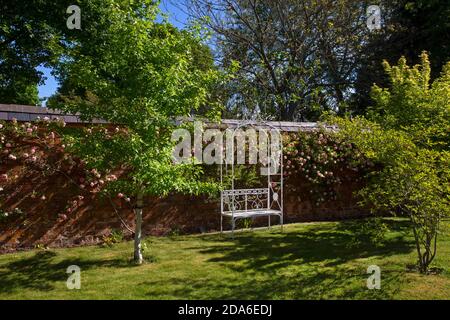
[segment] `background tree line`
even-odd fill
[[[429,52],[432,70],[439,70],[450,57],[450,2],[443,0],[395,0],[391,1],[315,0],[185,0],[176,2],[190,17],[212,31],[211,46],[217,66],[229,71],[234,79],[216,88],[214,97],[226,106],[224,117],[242,117],[259,109],[265,116],[272,119],[314,121],[325,111],[332,110],[340,114],[363,114],[370,103],[370,88],[375,83],[384,84],[387,80],[381,66],[383,59],[394,64],[403,54],[411,64],[417,62],[417,56],[424,50]],[[66,51],[74,42],[83,43],[79,55],[99,55],[98,48],[107,35],[111,7],[94,0],[62,1],[48,1],[36,0],[11,2],[2,0],[0,4],[0,103],[39,104],[37,88],[45,80],[43,74],[35,69],[41,65],[57,68]],[[370,32],[367,27],[366,8],[373,4],[381,5],[383,25],[381,30]],[[71,3],[82,7],[82,30],[69,30],[66,25],[66,9]],[[59,95],[86,95],[82,88],[78,88],[70,79],[70,75],[59,72],[58,77],[60,84]],[[198,62],[208,67],[214,62],[208,47],[198,47]],[[140,1],[127,4],[142,11]],[[55,101],[62,101],[58,94]]]
[[[387,80],[382,69],[382,60],[394,63],[403,55],[412,63],[418,62],[417,58],[422,51],[429,51],[433,70],[439,70],[450,57],[450,21],[450,2],[437,0],[427,1],[392,0],[387,1],[321,0],[185,0],[185,9],[192,18],[196,19],[211,30],[213,35],[212,45],[218,64],[225,69],[231,69],[234,79],[221,88],[229,117],[238,117],[253,112],[256,107],[267,117],[279,120],[315,121],[325,111],[334,111],[340,114],[363,114],[370,103],[370,89],[374,83],[385,84]],[[382,29],[371,33],[367,26],[367,6],[376,4],[381,6],[382,12]],[[439,74],[435,71],[433,78]]]

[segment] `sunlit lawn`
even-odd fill
[[[131,262],[132,243],[121,243],[110,248],[96,247],[50,250],[41,250],[0,256],[0,299],[392,299],[450,299],[450,223],[446,223],[444,233],[440,239],[437,259],[434,265],[445,270],[439,275],[423,276],[408,270],[407,265],[415,262],[416,257],[407,221],[386,219],[392,230],[387,234],[382,245],[376,246],[367,241],[359,245],[351,245],[354,241],[353,233],[359,228],[361,221],[330,223],[299,224],[286,226],[283,234],[277,229],[239,232],[234,240],[228,235],[205,235],[147,239],[147,264],[135,267]],[[81,269],[81,290],[68,290],[66,286],[66,268],[71,265],[78,265]],[[378,265],[381,269],[381,290],[368,290],[366,284],[368,265]]]

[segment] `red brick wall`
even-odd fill
[[[85,189],[84,199],[78,203],[76,209],[68,214],[67,205],[80,194],[80,189],[70,180],[83,175],[75,170],[68,176],[56,171],[51,173],[38,170],[25,170],[24,164],[19,161],[14,163],[2,164],[0,168],[0,174],[8,173],[11,179],[0,184],[4,190],[0,193],[0,210],[11,212],[19,208],[23,214],[10,214],[8,218],[0,220],[0,253],[23,248],[31,248],[37,245],[62,246],[89,244],[101,242],[103,237],[115,229],[121,230],[129,239],[133,235],[124,226],[121,219],[132,229],[134,228],[134,218],[132,210],[123,201],[114,205],[108,198],[103,198],[97,193],[91,193]],[[144,212],[144,222],[143,227],[145,235],[165,235],[173,233],[193,233],[217,231],[220,225],[219,201],[205,197],[194,197],[179,195],[173,195],[166,198],[149,198]],[[290,177],[287,182],[287,188],[284,196],[285,210],[285,223],[308,221],[336,220],[366,216],[367,211],[357,207],[353,193],[360,188],[358,172],[342,171],[344,183],[336,188],[337,199],[317,205],[310,192],[312,186],[300,178]],[[64,151],[55,152],[52,148],[47,157],[64,157]],[[266,225],[267,219],[255,221],[254,226]],[[225,227],[229,229],[229,224],[225,222]],[[41,195],[45,195],[45,199],[40,199]],[[272,218],[276,224],[276,218]]]
[[[44,176],[38,175],[19,178],[14,185],[8,187],[11,192],[2,203],[2,210],[12,210],[17,207],[23,211],[25,215],[18,215],[0,223],[0,250],[7,251],[19,248],[29,248],[39,244],[51,246],[68,246],[101,242],[103,236],[115,229],[122,230],[125,236],[129,238],[133,235],[123,226],[118,215],[133,229],[134,219],[131,208],[119,203],[113,204],[107,199],[101,198],[98,194],[85,198],[76,211],[70,214],[65,213],[66,203],[80,192],[62,174]],[[166,198],[147,198],[144,214],[143,232],[147,235],[165,235],[173,233],[195,233],[217,231],[220,225],[219,201],[205,197],[195,197],[180,195],[173,195]],[[357,207],[352,192],[360,187],[355,182],[340,186],[338,200],[325,202],[318,207],[310,197],[309,186],[300,180],[290,181],[299,187],[297,192],[286,192],[285,197],[285,223],[309,221],[337,220],[365,216],[367,212]],[[45,201],[32,198],[32,191],[37,189],[48,196]],[[255,226],[265,226],[267,219],[255,221]],[[18,167],[13,170],[19,175],[22,168]],[[113,208],[117,207],[117,214]],[[230,225],[225,223],[227,229]],[[272,222],[277,222],[275,217]]]

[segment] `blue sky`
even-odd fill
[[[171,23],[182,29],[187,18],[186,14],[180,9],[178,5],[173,5],[178,1],[174,0],[163,0],[161,6],[162,11],[168,13]],[[39,71],[43,72],[46,79],[44,83],[39,88],[39,96],[41,99],[45,99],[49,97],[55,93],[57,89],[58,85],[57,81],[51,74],[51,69],[43,67],[38,67]]]

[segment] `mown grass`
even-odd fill
[[[148,262],[141,266],[135,266],[131,263],[132,243],[121,243],[110,248],[94,247],[35,251],[0,256],[0,299],[450,299],[450,224],[446,222],[439,242],[438,255],[434,265],[443,269],[442,274],[425,276],[409,271],[407,265],[415,262],[416,258],[408,222],[403,220],[385,219],[391,230],[378,245],[365,240],[356,244],[354,234],[358,234],[362,221],[326,223],[299,224],[286,226],[283,234],[278,229],[241,232],[233,240],[227,235],[210,235],[182,236],[163,238],[148,238],[146,257]],[[66,270],[69,265],[77,265],[81,268],[82,290],[68,290],[66,286],[67,275]],[[366,285],[368,265],[378,265],[381,269],[381,290],[368,290]]]

